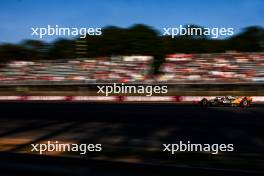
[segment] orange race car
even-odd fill
[[[225,96],[221,97],[216,97],[212,99],[208,99],[204,98],[200,101],[200,104],[203,106],[237,106],[246,107],[251,105],[252,103],[252,97],[242,96]]]

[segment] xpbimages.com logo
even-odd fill
[[[57,25],[56,24],[53,28],[51,25],[47,25],[47,27],[31,27],[31,31],[32,31],[31,35],[34,36],[38,36],[36,37],[42,38],[45,36],[80,36],[80,38],[84,38],[88,35],[93,35],[91,36],[98,35],[102,35],[102,29],[100,28],[96,28],[88,27],[90,28],[83,27],[79,28],[75,27],[60,27]]]

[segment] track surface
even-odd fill
[[[216,107],[204,108],[192,105],[156,104],[103,104],[81,103],[14,103],[1,103],[0,122],[0,147],[1,151],[10,152],[21,152],[31,153],[27,148],[31,143],[40,143],[44,141],[51,140],[66,141],[80,143],[102,143],[106,152],[101,156],[94,156],[110,160],[123,158],[126,161],[131,161],[139,163],[164,164],[166,163],[194,165],[200,167],[214,167],[219,165],[212,164],[212,157],[196,155],[191,156],[191,160],[184,157],[177,157],[168,155],[164,159],[164,152],[161,157],[160,152],[149,152],[161,150],[162,143],[175,143],[180,140],[195,143],[212,143],[225,144],[232,143],[235,147],[235,151],[231,153],[227,153],[214,156],[213,160],[219,162],[224,161],[225,168],[252,170],[263,170],[264,156],[264,107],[260,106],[255,106],[247,108],[231,107]],[[240,164],[242,168],[236,167]],[[60,156],[65,154],[58,153]]]

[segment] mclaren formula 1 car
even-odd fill
[[[235,106],[246,107],[251,105],[252,103],[252,97],[240,96],[224,96],[222,97],[216,97],[211,99],[203,98],[200,102],[201,105],[204,106]]]

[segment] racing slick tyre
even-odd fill
[[[249,101],[245,98],[241,101],[240,105],[241,107],[245,107],[249,106]]]
[[[205,98],[201,100],[200,104],[204,107],[210,106],[209,105],[209,101]]]

